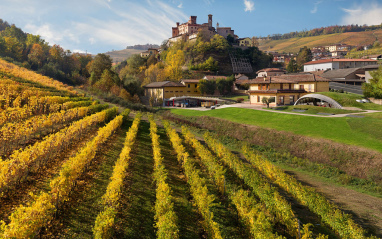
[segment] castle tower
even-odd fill
[[[212,14],[209,14],[208,17],[208,26],[210,30],[212,27]]]

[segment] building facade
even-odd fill
[[[176,23],[176,27],[172,27],[172,36],[169,40],[170,43],[183,39],[188,40],[192,40],[196,39],[198,32],[202,32],[207,39],[211,39],[214,35],[218,34],[226,38],[229,34],[235,37],[234,32],[230,27],[219,27],[218,23],[216,29],[213,26],[212,14],[208,14],[208,23],[198,24],[197,21],[197,16],[190,16],[188,22],[180,24],[179,22]]]
[[[304,64],[304,72],[320,71],[325,70],[345,69],[348,68],[357,68],[364,67],[368,65],[374,65],[378,64],[378,60],[364,59],[327,59],[323,60],[311,61]]]
[[[248,82],[250,86],[249,92],[250,98],[250,103],[257,105],[263,105],[262,101],[264,97],[273,98],[276,100],[269,106],[289,105],[293,104],[301,97],[306,94],[316,92],[320,92],[329,91],[329,80],[322,77],[311,74],[289,74],[287,75],[283,75],[271,77],[258,77]]]

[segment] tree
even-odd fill
[[[95,87],[105,92],[111,91],[110,90],[114,84],[113,78],[113,74],[112,73],[109,69],[105,69],[101,76],[100,80],[95,83],[94,86]]]
[[[235,41],[234,35],[233,37],[231,34],[228,34],[227,38],[227,42],[232,45]]]
[[[232,88],[234,79],[234,77],[233,75],[225,79],[217,79],[216,82],[216,87],[221,95],[223,95],[228,94],[232,92]]]
[[[300,50],[297,56],[296,60],[298,68],[299,71],[303,71],[303,67],[304,63],[311,61],[313,56],[311,50],[305,46],[302,48],[300,48]]]
[[[363,92],[365,97],[370,97],[382,99],[382,65],[378,70],[370,73],[373,78],[371,80],[370,78],[370,83],[364,83],[362,86]]]
[[[216,87],[216,81],[212,80],[211,81],[203,79],[204,80],[200,80],[197,87],[199,91],[203,96],[205,92],[208,95],[213,95],[215,93]]]
[[[42,46],[40,44],[34,43],[32,47],[30,53],[28,54],[28,58],[30,62],[31,63],[39,68],[42,66],[45,57]]]
[[[182,68],[180,68],[184,65],[185,61],[184,53],[182,50],[178,50],[175,52],[170,52],[167,54],[166,61],[167,65],[166,70],[167,68],[167,74],[170,80],[177,81],[179,81],[182,77]]]
[[[252,37],[251,42],[251,46],[254,47],[258,47],[259,45],[259,43],[256,37]]]
[[[262,103],[266,104],[267,106],[267,108],[269,108],[269,104],[275,102],[275,97],[263,97],[262,99]]]
[[[296,60],[292,58],[289,62],[286,69],[288,73],[293,73],[298,72],[298,66]]]
[[[90,74],[93,72],[94,72],[94,76],[96,80],[99,80],[105,70],[110,70],[112,65],[112,60],[109,55],[103,54],[97,54],[92,62],[89,70]]]

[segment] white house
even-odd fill
[[[358,68],[363,67],[369,65],[374,65],[378,64],[378,60],[364,59],[327,59],[323,60],[311,61],[304,64],[304,72],[308,72],[326,70],[344,69],[349,68]]]

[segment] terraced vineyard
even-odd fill
[[[18,69],[6,70],[11,65],[0,62],[2,71],[0,98],[0,194],[0,238],[358,238],[375,238],[354,221],[350,216],[313,189],[302,184],[263,157],[245,147],[241,152],[232,152],[208,133],[202,138],[197,138],[190,129],[172,124],[156,115],[119,109],[100,105],[88,98],[80,96],[70,88],[52,80]]]

